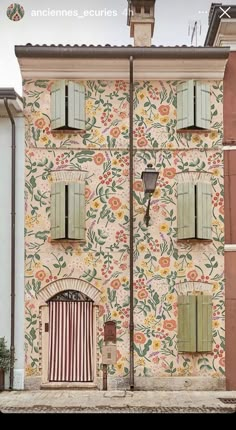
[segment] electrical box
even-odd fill
[[[117,362],[116,355],[117,357],[116,345],[104,345],[102,349],[102,363],[105,364],[114,364]]]

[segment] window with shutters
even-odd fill
[[[177,85],[177,130],[182,130],[186,129],[188,130],[205,129],[209,130],[211,126],[211,103],[210,99],[211,93],[209,84],[199,81],[190,80]]]
[[[51,92],[51,129],[54,130],[85,130],[85,87],[78,83],[70,81],[61,80],[56,82],[52,85]]]
[[[58,239],[63,239],[83,241],[85,240],[85,187],[84,183],[74,183],[56,182],[52,183],[51,196],[51,239],[55,240]]]
[[[213,339],[212,330],[212,295],[189,295],[185,296],[181,294],[178,298],[178,336],[177,343],[179,352],[211,352],[212,350]]]
[[[194,182],[184,182],[178,183],[177,194],[177,239],[201,239],[212,240],[212,207],[211,184],[207,182],[199,182],[195,184]]]

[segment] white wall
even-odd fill
[[[8,347],[10,347],[11,317],[10,301],[11,299],[11,209],[11,123],[8,117],[0,117],[0,337],[5,336],[7,341]],[[15,317],[15,346],[16,358],[14,376],[14,389],[23,389],[24,385],[24,123],[23,116],[15,118],[16,128],[16,274],[15,278],[16,286]],[[5,381],[7,388],[9,385],[8,374]]]

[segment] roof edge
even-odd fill
[[[213,47],[213,46],[215,39],[221,20],[221,18],[222,14],[225,15],[222,10],[226,10],[225,11],[229,8],[231,9],[227,12],[230,14],[231,18],[236,18],[236,6],[232,5],[216,4],[211,14],[207,34],[205,40],[204,46],[207,47]],[[229,19],[228,17],[229,21],[230,23],[230,17]],[[222,17],[223,20],[225,18],[223,17]]]
[[[74,58],[93,58],[97,59],[108,58],[120,58],[127,59],[131,56],[135,59],[147,58],[150,59],[172,59],[179,58],[186,59],[184,58],[193,59],[227,59],[230,49],[229,47],[150,47],[97,47],[85,46],[81,47],[77,46],[49,46],[15,45],[15,53],[17,58]]]

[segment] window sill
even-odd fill
[[[63,243],[67,243],[71,244],[78,243],[82,245],[85,245],[86,244],[86,240],[76,239],[56,239],[48,238],[48,242],[53,244],[60,243],[58,244]]]
[[[206,129],[201,129],[195,128],[197,129],[191,128],[187,129],[177,129],[176,132],[180,134],[195,134],[210,133],[216,130]]]

